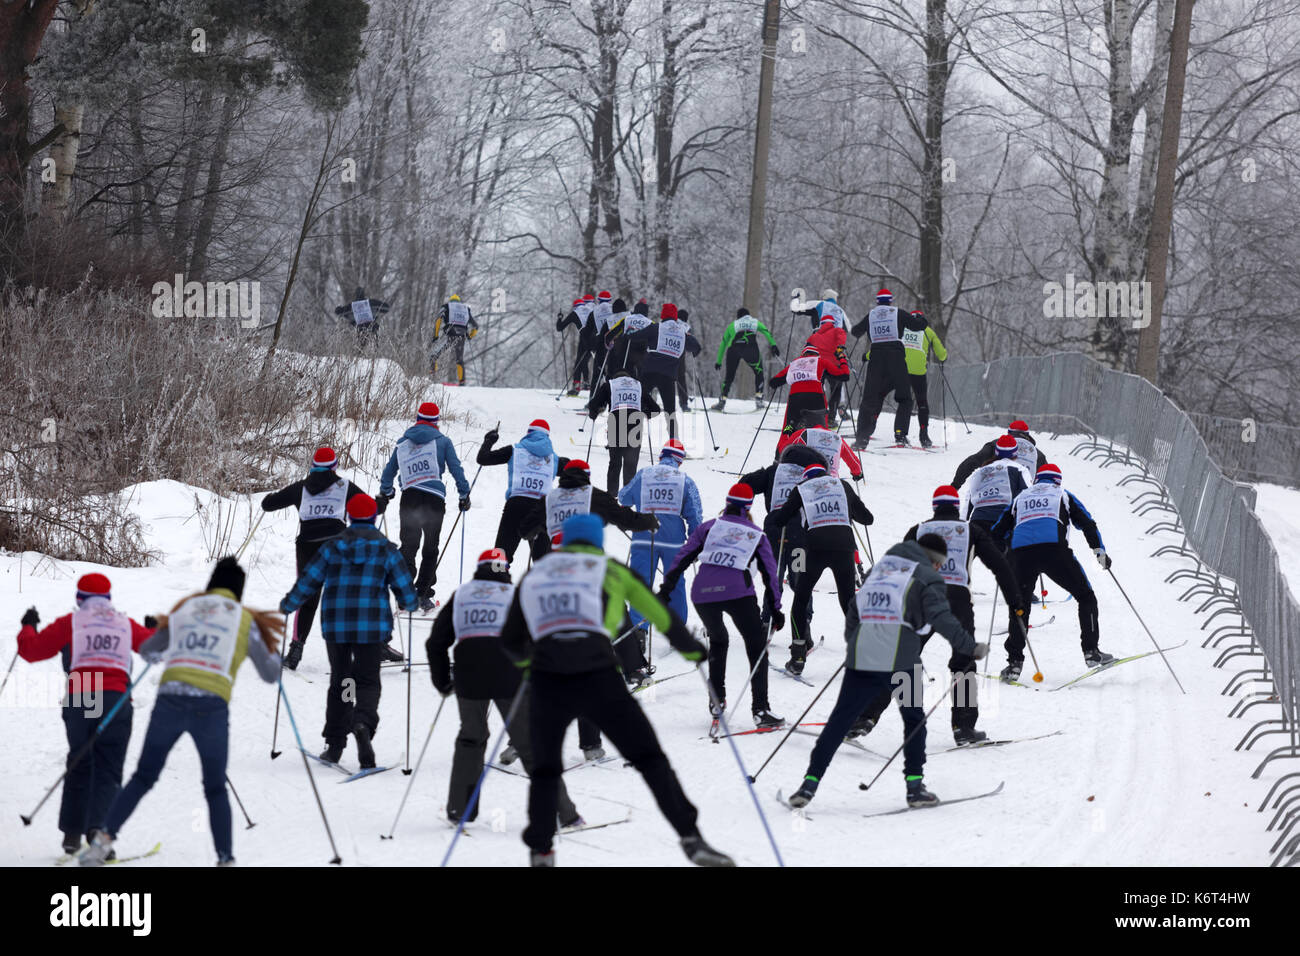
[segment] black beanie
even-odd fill
[[[237,601],[241,600],[246,578],[246,574],[234,556],[226,556],[218,561],[213,571],[207,586],[208,591],[216,589],[226,589],[233,593]]]
[[[643,300],[636,304],[633,310],[634,314],[643,315],[643,316],[648,315],[648,304]]]
[[[746,316],[750,314],[749,309],[742,307],[737,309],[736,316],[737,319]]]
[[[926,551],[933,561],[942,563],[946,560],[948,548],[946,540],[938,534],[929,533],[921,536],[916,542]]]
[[[622,313],[627,311],[627,307],[625,302],[621,297],[614,300],[612,308],[614,313]]]

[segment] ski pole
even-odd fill
[[[65,769],[47,791],[35,807],[28,815],[19,815],[25,826],[29,826],[36,815],[54,791],[70,772],[91,749],[97,737],[104,731],[121,708],[130,699],[131,693],[152,667],[152,662],[148,662],[136,679],[132,681],[115,704],[99,722],[92,734],[67,763]]]
[[[948,447],[947,430],[946,405],[947,390],[946,389],[946,377],[942,360],[939,364],[940,375],[942,384],[941,391],[941,416],[943,420],[944,434],[944,448],[946,452]]]
[[[1046,597],[1049,591],[1043,586],[1042,577],[1040,573],[1038,581],[1040,596],[1043,610],[1047,610],[1047,606]]]
[[[279,687],[279,695],[283,697],[286,710],[303,762],[323,823],[334,856],[329,862],[335,865],[341,864],[342,860],[338,852],[320,795],[308,762],[308,754],[297,727],[285,689],[281,680]]]
[[[743,460],[740,469],[736,474],[739,475],[744,475],[744,467],[762,429],[762,426],[772,406],[775,402],[775,394],[772,400],[765,406],[763,414],[760,419],[760,422],[755,431],[754,436]]]
[[[423,760],[442,710],[447,698],[443,697],[440,702],[413,771],[411,773],[407,788],[404,793],[388,835],[381,835],[381,839],[392,839],[399,819]]]
[[[512,701],[501,730],[496,739],[490,755],[485,762],[470,798],[462,813],[451,842],[439,866],[446,867],[468,820],[476,808],[486,774],[490,765],[495,762],[500,747],[507,734],[511,723],[523,698],[528,682],[528,676],[521,678],[520,685]]]
[[[802,722],[825,691],[846,666],[842,662],[836,670],[814,697],[800,717],[792,724],[786,734],[755,773],[749,777],[751,783],[756,782],[756,778],[765,768]]]
[[[225,780],[228,786],[247,822],[246,830],[254,827],[255,823],[251,820],[227,773]]]
[[[1107,567],[1107,571],[1126,601],[1168,668],[1181,692],[1185,694],[1186,692],[1168,660],[1163,649],[1159,647],[1158,643],[1138,612],[1130,599],[1111,570]]]
[[[711,422],[708,413],[708,405],[703,393],[702,385],[697,370],[697,387],[700,391],[700,395],[709,432],[712,445],[715,452],[719,449],[711,427]]]
[[[922,720],[905,736],[904,741],[880,769],[870,782],[863,784],[859,783],[859,789],[864,791],[869,790],[913,738],[919,731],[925,727],[929,717],[952,692],[962,675],[957,674],[950,683],[946,691],[924,716]]]
[[[262,518],[267,512],[263,511],[258,516],[252,527],[250,529],[244,542],[238,550],[235,555],[237,559],[241,557],[251,542],[255,532],[260,525]]]
[[[409,759],[410,749],[411,703],[411,685],[413,669],[412,663],[413,659],[413,612],[408,611],[407,656],[407,664],[406,668],[407,676],[406,713],[406,747],[405,760],[406,766],[402,771],[404,775],[410,776],[412,772]]]
[[[735,741],[730,732],[720,704],[709,681],[702,668],[697,663],[696,670],[700,675],[708,693],[713,710],[718,713],[718,719],[727,738],[735,759],[744,779],[754,805],[774,853],[779,867],[784,867],[783,859],[761,804],[753,787],[754,778],[748,775]]]
[[[941,376],[945,387],[954,399],[954,405],[961,419],[967,434],[971,434],[971,431],[958,402],[955,394],[952,390],[950,385],[946,381],[946,376]]]
[[[1032,679],[1036,682],[1042,682],[1043,675],[1037,661],[1028,636],[1028,627],[1022,617],[1015,615],[1016,620],[1021,629],[1028,650],[1035,667],[1035,672]]]
[[[862,535],[858,533],[856,524],[851,521],[850,523],[860,544],[864,544],[864,549],[867,553],[870,562],[874,565],[875,562],[871,546],[870,547],[869,529],[863,525],[863,534],[865,534],[865,544]]]
[[[463,513],[459,510],[447,537],[446,542],[449,543],[451,538],[454,533]],[[471,495],[484,466],[480,464],[470,485],[469,493]],[[445,544],[440,548],[438,559],[435,564],[435,574],[447,550]],[[494,430],[499,430],[500,424],[499,419]]]
[[[2,695],[4,687],[6,686],[12,671],[13,670],[19,655],[17,648],[16,648],[7,669],[3,681],[0,681],[0,695]]]
[[[277,758],[281,752],[275,749],[278,736],[278,718],[280,707],[280,697],[277,693],[275,715],[273,725],[273,739],[271,745],[270,758],[273,760]],[[280,653],[280,659],[279,676],[278,681],[282,682],[284,667],[284,654]],[[293,632],[295,640],[297,636],[297,626],[299,611],[295,611],[294,617]]]
[[[996,596],[991,605],[991,610],[989,630],[989,638],[990,650],[992,646],[993,630],[995,625],[997,606]],[[984,663],[984,673],[988,674],[989,663],[992,653],[986,655]]]

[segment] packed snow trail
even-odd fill
[[[862,815],[905,805],[901,767],[893,765],[868,793],[857,788],[880,768],[876,755],[841,747],[805,817],[781,809],[770,794],[798,786],[815,738],[795,733],[755,784],[787,865],[1264,865],[1271,840],[1254,808],[1275,776],[1249,779],[1260,755],[1232,751],[1246,724],[1225,718],[1231,702],[1219,694],[1229,675],[1210,666],[1217,652],[1201,649],[1200,622],[1162,579],[1184,561],[1148,556],[1170,536],[1145,537],[1117,481],[1123,473],[1067,455],[1077,440],[1034,431],[1040,445],[1096,519],[1119,577],[1163,647],[1190,640],[1169,657],[1189,693],[1181,696],[1158,656],[1132,662],[1054,695],[980,681],[980,728],[996,739],[1062,733],[1009,746],[953,751],[947,702],[929,720],[926,784],[942,798],[985,792],[1005,780],[1000,796],[941,810],[864,819]],[[212,508],[213,494],[161,480],[128,489],[159,563],[151,568],[113,570],[26,554],[20,595],[17,555],[0,556],[0,587],[15,635],[23,608],[36,605],[45,623],[71,610],[75,577],[95,569],[111,576],[116,607],[140,620],[204,586],[214,559],[194,498]],[[229,775],[257,827],[248,831],[236,815],[235,854],[240,865],[326,865],[331,853],[283,712],[277,761],[269,759],[276,690],[245,673],[232,696]],[[383,841],[409,778],[395,773],[328,788],[337,775],[313,765],[344,865],[426,865],[443,855],[453,833],[441,815],[458,721],[450,708],[439,723],[393,840]],[[57,660],[17,665],[0,705],[7,776],[0,794],[0,865],[50,865],[58,858],[57,794],[26,829],[19,821],[61,771],[67,749],[57,701],[64,680]],[[655,684],[637,695],[699,816],[701,834],[740,865],[773,865],[773,855],[728,747],[707,740],[708,700],[698,678]],[[689,865],[637,772],[612,761],[584,766],[564,775],[570,793],[589,824],[632,817],[623,825],[556,839],[560,866]],[[943,455],[900,450],[865,456],[860,495],[876,517],[869,538],[877,556],[930,513],[931,491],[950,480],[959,461],[1002,430],[949,423]],[[535,417],[547,418],[558,454],[584,458],[592,424],[579,434],[581,401],[538,389],[435,389],[447,412],[444,424],[471,479],[482,434],[500,418],[501,444],[515,442]],[[144,852],[162,839],[164,850],[131,866],[211,865],[215,861],[195,751],[182,743],[116,844],[121,855]],[[525,865],[526,778],[492,772],[484,782],[479,816],[457,848],[451,865]],[[700,486],[706,518],[717,514],[763,413],[710,413],[719,451],[715,455],[697,398],[681,429],[691,456],[682,467]],[[266,514],[245,554],[247,606],[272,609],[294,583],[294,511]],[[842,620],[828,573],[816,591],[813,634],[826,639],[803,673],[817,688],[772,676],[771,709],[792,722],[842,661]],[[1074,529],[1070,539],[1099,597],[1101,648],[1120,657],[1150,649],[1149,639]],[[320,747],[328,667],[317,623],[297,673],[285,672],[285,685],[307,747]],[[1073,605],[1049,606],[1057,621],[1030,634],[1048,688],[1084,672]],[[506,467],[484,467],[463,520],[468,578],[476,554],[492,545],[505,493]],[[397,767],[404,759],[406,674],[386,667],[376,749],[379,763]],[[414,669],[411,742],[418,751],[439,703],[424,667]],[[135,769],[157,686],[153,674],[137,689],[126,777]],[[995,582],[982,566],[973,577],[977,639],[985,642]],[[888,755],[901,743],[901,722],[893,705],[863,744]],[[752,734],[734,738],[750,774],[763,762],[782,734]],[[948,647],[937,639],[925,651],[930,703],[944,690]],[[459,581],[460,529],[439,569],[438,598],[445,598]],[[656,635],[654,661],[663,677],[690,668]],[[242,500],[225,553],[238,548],[259,510]],[[726,686],[739,690],[749,668],[734,636]],[[594,485],[604,486],[603,415],[590,454]],[[778,434],[762,431],[746,468],[769,463]],[[825,721],[838,688],[830,688],[804,721]],[[416,619],[415,660],[422,663],[430,623]],[[376,493],[379,465],[367,473],[339,471]],[[628,540],[610,527],[606,549],[625,559]],[[773,639],[772,660],[785,663],[789,627]],[[409,422],[392,421],[387,428],[384,456]],[[990,672],[1006,664],[1000,637],[993,639]],[[649,427],[656,452],[667,435],[658,416]],[[566,766],[580,757],[572,728],[565,749]],[[735,730],[748,728],[748,701],[739,703]],[[400,615],[395,647],[407,641],[407,619]],[[528,561],[522,546],[514,563],[517,581]],[[931,434],[943,449],[941,422],[934,420]],[[397,538],[395,505],[386,531]],[[343,761],[356,763],[351,740]],[[1049,582],[1052,601],[1066,596]]]

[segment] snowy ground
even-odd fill
[[[801,866],[867,864],[1260,865],[1271,840],[1254,808],[1280,769],[1250,780],[1260,756],[1232,751],[1245,726],[1227,719],[1226,673],[1214,669],[1197,620],[1162,578],[1182,563],[1148,556],[1169,537],[1145,539],[1116,483],[1123,473],[1067,456],[1072,438],[1043,443],[1100,524],[1118,575],[1163,646],[1189,641],[1169,656],[1189,693],[1181,695],[1157,655],[1125,665],[1058,694],[983,684],[981,727],[997,739],[1062,731],[1049,739],[953,753],[946,703],[930,722],[927,784],[943,798],[982,792],[1005,780],[1003,794],[973,803],[867,820],[861,814],[903,806],[903,784],[897,764],[866,794],[856,786],[879,770],[881,758],[842,747],[805,819],[796,818],[772,799],[778,788],[790,793],[802,776],[814,738],[795,734],[759,778],[755,789],[786,863]],[[247,667],[237,682],[232,705],[230,777],[258,827],[246,831],[236,806],[236,854],[242,865],[322,865],[331,855],[284,713],[279,718],[279,760],[268,759],[276,694]],[[442,858],[453,832],[441,818],[456,722],[453,706],[444,712],[393,841],[383,841],[409,778],[395,772],[340,786],[341,774],[312,765],[345,865],[429,864]],[[1,865],[48,865],[58,853],[57,792],[29,829],[18,824],[58,774],[66,751],[57,702],[62,679],[54,659],[35,666],[19,663],[0,703],[6,778],[0,790]],[[699,807],[702,834],[744,865],[771,865],[775,858],[729,746],[707,741],[707,698],[697,676],[683,676],[641,696],[689,796]],[[685,865],[675,838],[635,772],[616,761],[567,773],[569,791],[590,823],[632,816],[627,824],[559,839],[560,865]],[[138,619],[203,586],[220,536],[196,514],[195,489],[158,481],[135,489],[137,508],[162,563],[148,569],[110,570],[117,605]],[[997,431],[950,424],[944,455],[904,450],[865,455],[864,499],[877,517],[869,538],[878,554],[928,513],[931,489],[949,481],[958,461]],[[135,865],[210,865],[214,858],[195,752],[184,742],[174,750],[162,777],[119,837],[120,853],[137,852],[162,839],[163,853]],[[483,432],[500,418],[502,442],[514,441],[533,417],[547,417],[558,452],[582,458],[591,428],[579,435],[578,401],[540,391],[463,388],[451,396],[473,426],[447,426],[464,459],[471,460]],[[455,865],[519,865],[527,860],[519,835],[525,821],[526,779],[489,771],[480,816],[452,858]],[[716,514],[759,422],[759,413],[712,414],[720,458],[713,458],[703,413],[686,416],[687,471],[700,485],[707,514]],[[22,608],[35,604],[46,622],[70,609],[74,578],[91,569],[29,554],[18,556],[0,556],[0,590],[16,627]],[[264,519],[251,546],[247,604],[272,608],[292,584],[295,517],[288,510]],[[286,672],[286,687],[306,747],[320,749],[327,665],[316,630],[297,674]],[[1048,689],[1084,671],[1073,604],[1048,605],[1057,621],[1032,633]],[[1076,532],[1074,541],[1101,600],[1102,648],[1120,656],[1151,647],[1111,580],[1098,569]],[[468,571],[477,552],[491,545],[504,495],[505,467],[484,469],[475,489],[464,547]],[[804,672],[820,687],[841,663],[841,620],[828,574],[817,593],[814,632],[827,638]],[[404,759],[407,678],[387,670],[377,746],[381,764]],[[417,754],[438,703],[422,667],[412,683],[411,747]],[[816,691],[772,673],[773,710],[793,721]],[[151,673],[135,693],[136,716],[127,774],[136,763],[157,681]],[[901,743],[901,724],[893,708],[865,744],[888,755]],[[751,774],[778,743],[776,734],[736,739]],[[976,572],[976,620],[986,640],[993,579],[983,568]],[[660,677],[690,668],[657,638],[653,647]],[[460,531],[441,569],[440,594],[458,582]],[[733,697],[746,677],[744,657],[734,640],[727,682]],[[231,545],[236,548],[249,527],[249,502],[224,502],[237,510]],[[762,431],[748,468],[769,461],[778,434]],[[924,657],[942,680],[948,649],[935,640]],[[599,432],[591,458],[597,485],[603,483],[606,458]],[[835,698],[831,688],[806,720],[824,720]],[[1294,562],[1300,547],[1294,528],[1278,548]],[[625,556],[627,540],[611,530],[610,551]],[[571,730],[565,757],[578,760],[576,730]],[[375,492],[378,474],[349,476]],[[1000,669],[1005,657],[997,637],[990,667]],[[743,701],[736,730],[748,726],[748,701]],[[414,635],[421,660],[427,623]],[[196,493],[212,516],[213,496]]]
[[[1300,601],[1300,492],[1295,489],[1272,484],[1260,484],[1255,486],[1257,491],[1256,513],[1260,518],[1277,552],[1282,571],[1296,600]]]

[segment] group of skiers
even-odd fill
[[[593,486],[588,462],[557,455],[546,420],[534,419],[515,443],[500,448],[497,428],[484,435],[476,460],[480,468],[507,465],[505,498],[494,546],[482,552],[473,575],[438,608],[434,598],[449,471],[463,512],[470,508],[470,486],[435,402],[424,402],[394,448],[374,498],[338,473],[335,451],[318,447],[303,478],[263,498],[263,510],[298,508],[297,577],[277,609],[293,616],[284,657],[276,653],[284,621],[241,605],[244,571],[232,557],[219,562],[206,589],[140,626],[112,607],[108,579],[89,574],[78,583],[77,610],[38,632],[35,608],[23,615],[18,653],[34,662],[62,652],[71,680],[65,714],[70,755],[60,821],[65,849],[91,865],[111,859],[113,840],[158,774],[178,735],[189,732],[199,747],[219,863],[234,862],[224,776],[227,748],[226,712],[235,673],[247,657],[266,681],[298,665],[318,607],[330,670],[320,761],[337,765],[351,737],[363,770],[375,768],[382,664],[406,659],[389,646],[395,622],[390,595],[407,615],[438,610],[425,645],[435,692],[456,695],[461,720],[445,807],[449,821],[467,820],[484,765],[491,706],[507,720],[512,751],[531,778],[526,842],[533,865],[553,865],[555,831],[584,824],[560,779],[565,728],[576,719],[584,758],[603,757],[602,733],[642,775],[693,863],[735,865],[700,836],[695,812],[631,691],[654,682],[653,632],[692,662],[706,662],[711,735],[726,712],[727,617],[745,648],[752,716],[759,731],[786,724],[770,707],[768,670],[777,669],[800,681],[813,641],[813,588],[829,569],[844,618],[847,647],[840,692],[790,806],[811,801],[840,742],[871,731],[891,698],[899,701],[905,729],[905,777],[909,807],[938,802],[924,785],[925,732],[918,664],[926,640],[937,631],[951,644],[952,731],[958,745],[980,744],[975,664],[989,649],[976,640],[970,581],[975,556],[994,573],[1010,615],[1003,681],[1019,682],[1036,579],[1048,576],[1078,601],[1083,658],[1090,668],[1114,660],[1098,647],[1097,600],[1067,540],[1070,523],[1081,530],[1103,568],[1111,565],[1095,523],[1020,421],[960,464],[950,484],[935,489],[930,512],[867,568],[861,564],[860,536],[875,520],[852,484],[863,477],[862,463],[829,416],[839,400],[822,380],[844,380],[843,312],[829,294],[811,310],[821,339],[771,379],[791,384],[784,428],[772,462],[742,476],[721,501],[707,502],[683,467],[687,452],[672,428],[654,463],[638,468],[646,415],[673,410],[681,356],[699,348],[677,309],[665,303],[657,320],[637,323],[603,292],[589,311],[606,347],[585,413],[610,415],[606,489]],[[872,339],[857,446],[904,361],[904,332],[926,333],[923,318],[898,312],[883,288],[865,324]],[[119,791],[130,721],[131,652],[164,663],[163,683],[136,775]],[[792,591],[790,658],[782,669],[766,663],[773,633],[785,628],[785,584]],[[772,335],[756,321],[730,327],[723,351],[744,350],[730,367],[729,382],[756,334]],[[91,678],[109,695],[111,728],[90,716],[81,688]],[[606,523],[632,535],[626,566],[603,551]],[[400,484],[398,547],[378,525],[395,491]],[[707,646],[687,628],[688,599],[703,627]],[[528,569],[512,576],[519,544],[526,541]],[[751,514],[758,494],[766,505],[762,521]],[[959,489],[969,481],[964,514]]]

